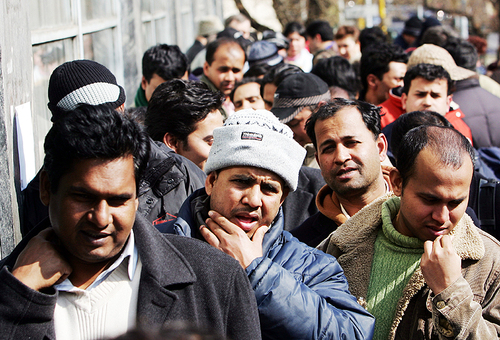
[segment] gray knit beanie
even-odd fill
[[[307,151],[293,139],[293,133],[289,127],[279,122],[278,118],[266,110],[245,109],[232,114],[225,122],[223,126],[214,130],[214,140],[205,167],[206,173],[232,166],[250,166],[265,169],[273,172],[282,178],[292,192],[297,188],[299,172]]]

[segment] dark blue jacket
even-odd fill
[[[246,269],[250,283],[255,293],[260,317],[263,339],[301,339],[371,339],[373,334],[374,318],[360,306],[348,290],[348,285],[342,269],[334,257],[301,243],[288,232],[283,230],[283,219],[281,209],[263,240],[263,256],[254,260]],[[203,188],[192,194],[184,203],[176,220],[156,226],[160,231],[192,237],[201,238],[191,207],[191,201],[201,195],[206,195]]]

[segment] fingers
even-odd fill
[[[265,235],[269,229],[267,226],[260,226],[255,232],[252,238],[252,241],[257,243],[261,244],[263,243],[263,239]]]
[[[208,243],[216,248],[220,249],[220,242],[219,240],[211,230],[206,227],[208,226],[201,225],[199,231],[200,229],[200,232],[203,237]]]

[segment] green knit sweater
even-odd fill
[[[376,319],[374,339],[387,339],[394,316],[398,301],[402,294],[403,290],[416,269],[418,268],[423,251],[423,242],[419,239],[402,235],[393,226],[392,221],[396,216],[399,210],[400,205],[400,201],[397,196],[386,201],[382,207],[382,228],[378,234],[375,242],[373,259],[370,280],[367,295],[367,310],[374,315]]]

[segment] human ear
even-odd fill
[[[39,190],[40,194],[40,199],[42,203],[46,206],[48,206],[50,201],[50,197],[51,191],[50,183],[47,172],[43,169],[40,174]]]
[[[391,170],[389,175],[391,183],[392,189],[395,195],[401,197],[403,188],[402,178],[399,171],[395,168],[391,169]]]
[[[173,135],[167,132],[164,136],[163,139],[164,144],[165,144],[175,152],[178,153],[179,144],[179,140]]]
[[[213,189],[214,184],[217,178],[217,174],[214,170],[207,175],[205,182],[205,190],[208,196],[210,196]]]

